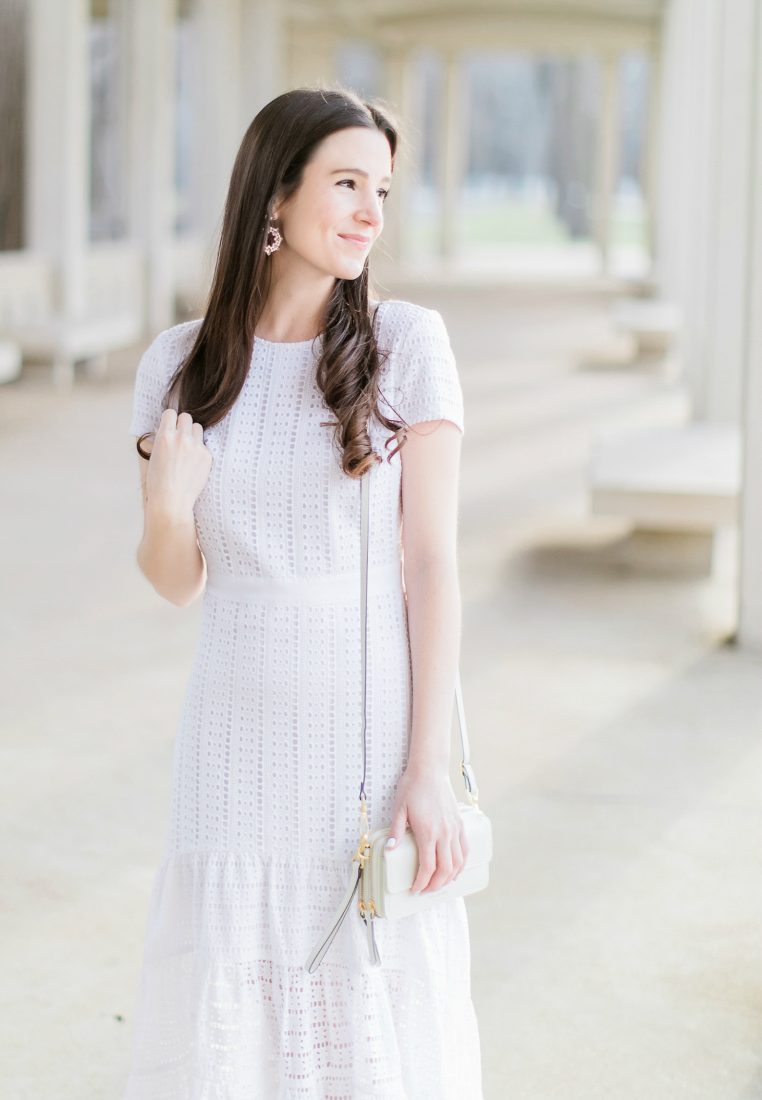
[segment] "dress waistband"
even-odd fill
[[[350,572],[323,575],[286,577],[213,575],[207,578],[206,591],[212,595],[230,599],[271,600],[286,602],[293,601],[315,603],[329,602],[333,603],[360,604],[362,572],[358,569]],[[402,588],[401,561],[395,560],[368,568],[368,583],[369,597],[380,586],[385,590]]]

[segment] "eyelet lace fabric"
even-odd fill
[[[150,897],[143,962],[134,1004],[131,1060],[123,1100],[483,1100],[478,1026],[471,997],[469,928],[464,898],[445,900],[422,913],[375,925],[382,967],[370,966],[365,928],[355,906],[318,969],[309,975],[303,964],[344,892],[359,834],[358,790],[362,774],[360,591],[361,484],[341,472],[328,420],[333,418],[313,378],[320,339],[314,344],[256,342],[243,389],[227,416],[204,432],[213,467],[194,509],[198,538],[208,566],[200,629],[175,735],[166,846]],[[400,454],[386,462],[388,430],[371,418],[371,443],[385,461],[372,471],[368,590],[367,801],[371,829],[390,822],[396,788],[406,764],[411,717],[412,671],[401,563]],[[409,423],[446,418],[464,430],[463,395],[445,325],[439,312],[394,298],[381,303],[375,326],[380,345],[392,351],[379,377],[383,397]],[[135,381],[130,435],[158,429],[166,385],[201,323],[196,319],[161,332],[141,357]]]

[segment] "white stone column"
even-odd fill
[[[740,572],[737,599],[738,643],[762,650],[762,446],[762,108],[762,0],[673,0],[667,9],[663,57],[664,114],[660,145],[658,277],[664,294],[677,302],[685,312],[681,354],[695,418],[738,425],[744,442],[739,533]]]
[[[762,652],[762,0],[755,0],[755,19],[752,36],[753,99],[757,106],[753,118],[752,148],[753,154],[749,164],[749,243],[746,296],[747,310],[743,336],[743,373],[742,394],[743,416],[743,483],[739,540],[740,572],[737,643],[747,649]]]
[[[718,60],[720,71],[717,125],[712,161],[714,180],[710,249],[705,255],[710,287],[707,304],[710,320],[703,386],[696,412],[707,419],[739,423],[742,414],[741,395],[745,351],[744,342],[748,308],[747,291],[752,200],[750,166],[752,151],[752,118],[754,111],[754,62],[753,33],[755,0],[735,0],[722,5]]]
[[[661,56],[658,50],[654,50],[649,56],[648,79],[648,98],[645,136],[641,166],[641,175],[640,182],[647,214],[647,246],[654,268],[658,262],[659,234],[658,225],[658,154],[662,107],[662,75]]]
[[[241,24],[240,0],[197,0],[193,33],[194,70],[197,74],[193,112],[198,131],[194,136],[193,163],[199,228],[206,248],[216,253],[224,210],[224,205],[234,161],[243,133],[241,126],[241,73],[242,53],[240,36]]]
[[[441,203],[439,217],[438,250],[440,258],[445,261],[456,260],[459,252],[459,205],[460,193],[466,166],[466,128],[468,87],[463,59],[459,52],[443,54],[442,132],[439,153],[439,182]]]
[[[132,74],[129,147],[130,153],[130,234],[142,243],[146,262],[144,313],[148,337],[174,324],[174,261],[173,257],[175,201],[175,49],[174,26],[176,15],[176,0],[134,0],[130,6],[129,65]]]
[[[718,0],[673,0],[667,9],[662,63],[664,94],[660,143],[657,276],[663,295],[679,305],[685,317],[681,337],[681,360],[694,415],[701,419],[738,424],[741,416],[741,386],[743,355],[741,336],[745,322],[745,271],[748,263],[750,183],[751,123],[754,107],[752,76],[753,13],[758,0],[739,0],[727,5]]]
[[[240,116],[239,130],[241,139],[254,117],[265,104],[288,89],[286,74],[284,10],[280,0],[241,0],[240,44],[242,61],[240,71]]]
[[[417,97],[417,69],[415,52],[411,49],[388,45],[384,51],[384,97],[397,118],[401,132],[401,139],[398,145],[389,200],[385,210],[384,229],[378,252],[378,260],[373,264],[374,270],[397,272],[414,259],[409,230],[414,216],[413,197],[419,170],[418,166],[421,154],[422,138],[418,108],[420,101]]]
[[[25,238],[31,250],[49,258],[54,268],[57,292],[54,306],[66,321],[81,317],[86,311],[85,261],[89,238],[89,176],[90,154],[89,131],[89,57],[88,52],[89,0],[60,0],[52,5],[44,0],[30,0],[27,45],[27,124],[26,131],[27,185],[25,203]]]
[[[620,54],[603,53],[600,57],[601,83],[601,109],[597,153],[594,222],[594,238],[599,251],[601,270],[607,272],[610,268],[611,218],[618,173],[620,142]]]

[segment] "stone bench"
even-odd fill
[[[628,334],[634,339],[636,358],[649,359],[663,356],[669,352],[678,337],[681,325],[681,312],[676,306],[668,302],[650,298],[619,299],[612,307],[611,318],[615,329]]]
[[[68,387],[73,383],[75,362],[83,361],[88,362],[92,374],[105,374],[109,352],[138,343],[142,336],[142,324],[134,313],[114,314],[107,316],[70,320],[54,317],[35,323],[14,326],[13,337],[20,347],[25,359],[51,362],[54,384]]]
[[[60,307],[60,289],[51,262],[46,258],[27,251],[7,252],[0,255],[0,335],[20,347],[23,359],[50,362],[55,383],[70,386],[74,379],[74,364],[79,361],[88,361],[96,372],[105,370],[109,352],[136,344],[143,338],[143,262],[140,250],[127,241],[92,245],[85,259],[85,299],[87,308],[82,317],[65,317]]]
[[[593,442],[589,465],[589,499],[592,514],[627,517],[635,532],[630,544],[631,560],[637,562],[674,559],[678,563],[704,571],[711,570],[714,537],[718,529],[737,525],[739,513],[741,473],[741,435],[736,425],[698,421],[682,425],[633,430],[623,434],[598,433]]]

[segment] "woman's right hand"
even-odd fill
[[[212,463],[212,455],[203,441],[203,425],[194,421],[188,412],[178,414],[172,407],[163,411],[154,439],[146,476],[146,490],[147,506],[168,515],[187,516],[207,482]]]

